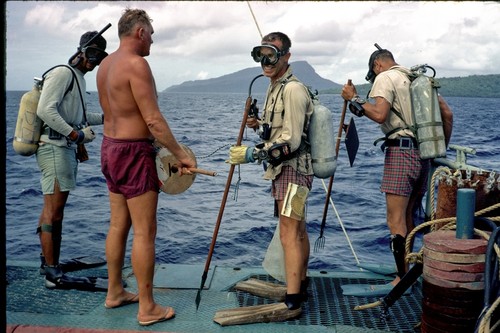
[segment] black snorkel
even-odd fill
[[[90,45],[92,45],[92,42],[98,37],[102,35],[105,31],[111,27],[111,23],[108,23],[105,27],[94,36],[88,41],[84,44],[78,47],[78,48],[74,55],[71,56],[68,61],[68,64],[73,67],[77,66],[78,62],[76,64],[72,64],[75,58],[81,53],[84,48]]]
[[[371,56],[370,57],[368,67],[369,65],[369,70],[365,78],[367,81],[373,84],[374,80],[376,76],[375,72],[373,70],[374,61],[380,52],[379,51],[383,50],[376,42],[374,45],[377,49],[377,51],[373,52]]]

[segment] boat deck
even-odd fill
[[[44,287],[44,277],[39,274],[39,264],[32,262],[8,262],[7,267],[7,333],[37,332],[41,333],[50,332],[174,332],[191,333],[273,332],[361,332],[365,333],[386,332],[415,332],[415,326],[420,322],[421,308],[421,293],[420,282],[413,287],[411,293],[400,298],[389,310],[390,320],[384,323],[380,317],[381,311],[380,307],[359,311],[352,310],[355,306],[375,302],[377,297],[342,296],[341,284],[368,283],[379,284],[388,282],[391,278],[365,271],[310,271],[309,301],[304,304],[302,315],[298,319],[275,323],[257,323],[222,327],[213,321],[215,312],[223,309],[270,303],[274,301],[232,289],[237,282],[253,278],[269,281],[275,281],[260,267],[245,268],[213,266],[209,272],[198,310],[195,301],[201,281],[204,265],[161,264],[156,266],[155,281],[155,299],[159,304],[173,306],[176,311],[176,318],[144,328],[137,323],[137,304],[111,309],[104,308],[105,293],[73,290],[49,290]],[[106,266],[68,273],[73,276],[86,276],[107,277]],[[129,267],[124,270],[124,278],[130,291],[136,290],[135,279]]]

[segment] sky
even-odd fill
[[[474,75],[500,74],[500,2],[444,2],[410,1],[395,2],[273,1],[21,1],[6,1],[6,90],[29,90],[33,83],[33,77],[38,76],[53,65],[64,63],[76,52],[80,36],[86,31],[103,29],[109,22],[113,25],[103,34],[108,43],[106,51],[112,52],[120,46],[117,31],[118,21],[125,7],[145,9],[152,19],[154,31],[150,55],[146,58],[150,64],[159,91],[186,81],[220,77],[246,68],[259,66],[250,56],[251,48],[260,44],[261,36],[273,31],[285,32],[292,41],[290,62],[304,60],[311,64],[319,75],[340,84],[352,79],[354,84],[364,84],[370,55],[375,49],[374,42],[391,51],[399,64],[409,67],[419,64],[426,63],[435,68],[439,77],[454,77]],[[96,70],[86,74],[88,91],[96,91],[95,78]]]

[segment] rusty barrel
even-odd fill
[[[458,189],[463,188],[470,188],[476,190],[475,205],[475,212],[496,204],[500,202],[500,188],[497,186],[492,186],[497,183],[493,180],[499,176],[489,172],[481,171],[483,172],[471,171],[470,175],[464,170],[459,170],[457,176],[442,177],[439,181],[438,186],[436,208],[436,219],[451,217],[456,216],[457,210],[457,205]],[[500,209],[495,209],[483,215],[487,217],[496,216],[500,215]],[[442,227],[445,223],[438,225],[436,229]],[[457,170],[452,170],[453,175],[457,173]]]
[[[439,230],[424,236],[423,271],[421,333],[454,333],[473,332],[484,301],[484,287],[485,261],[487,241],[479,238],[465,239],[457,239],[455,231]]]

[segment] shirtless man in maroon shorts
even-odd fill
[[[144,57],[149,55],[154,31],[148,13],[139,9],[126,9],[118,22],[118,31],[120,42],[119,48],[102,62],[97,75],[97,85],[100,103],[104,113],[104,135],[101,152],[101,166],[108,185],[111,214],[110,226],[106,241],[106,254],[109,280],[105,306],[109,309],[139,301],[139,308],[137,318],[140,325],[149,325],[172,318],[175,314],[174,308],[161,306],[154,301],[153,292],[153,283],[155,256],[155,241],[157,226],[156,214],[159,190],[159,181],[155,164],[155,152],[152,145],[154,138],[178,159],[180,173],[190,173],[188,168],[195,167],[195,162],[182,148],[176,140],[158,106],[154,79],[149,65]],[[131,226],[134,232],[131,256],[133,270],[138,286],[138,295],[126,291],[122,285],[122,271],[128,234]]]

